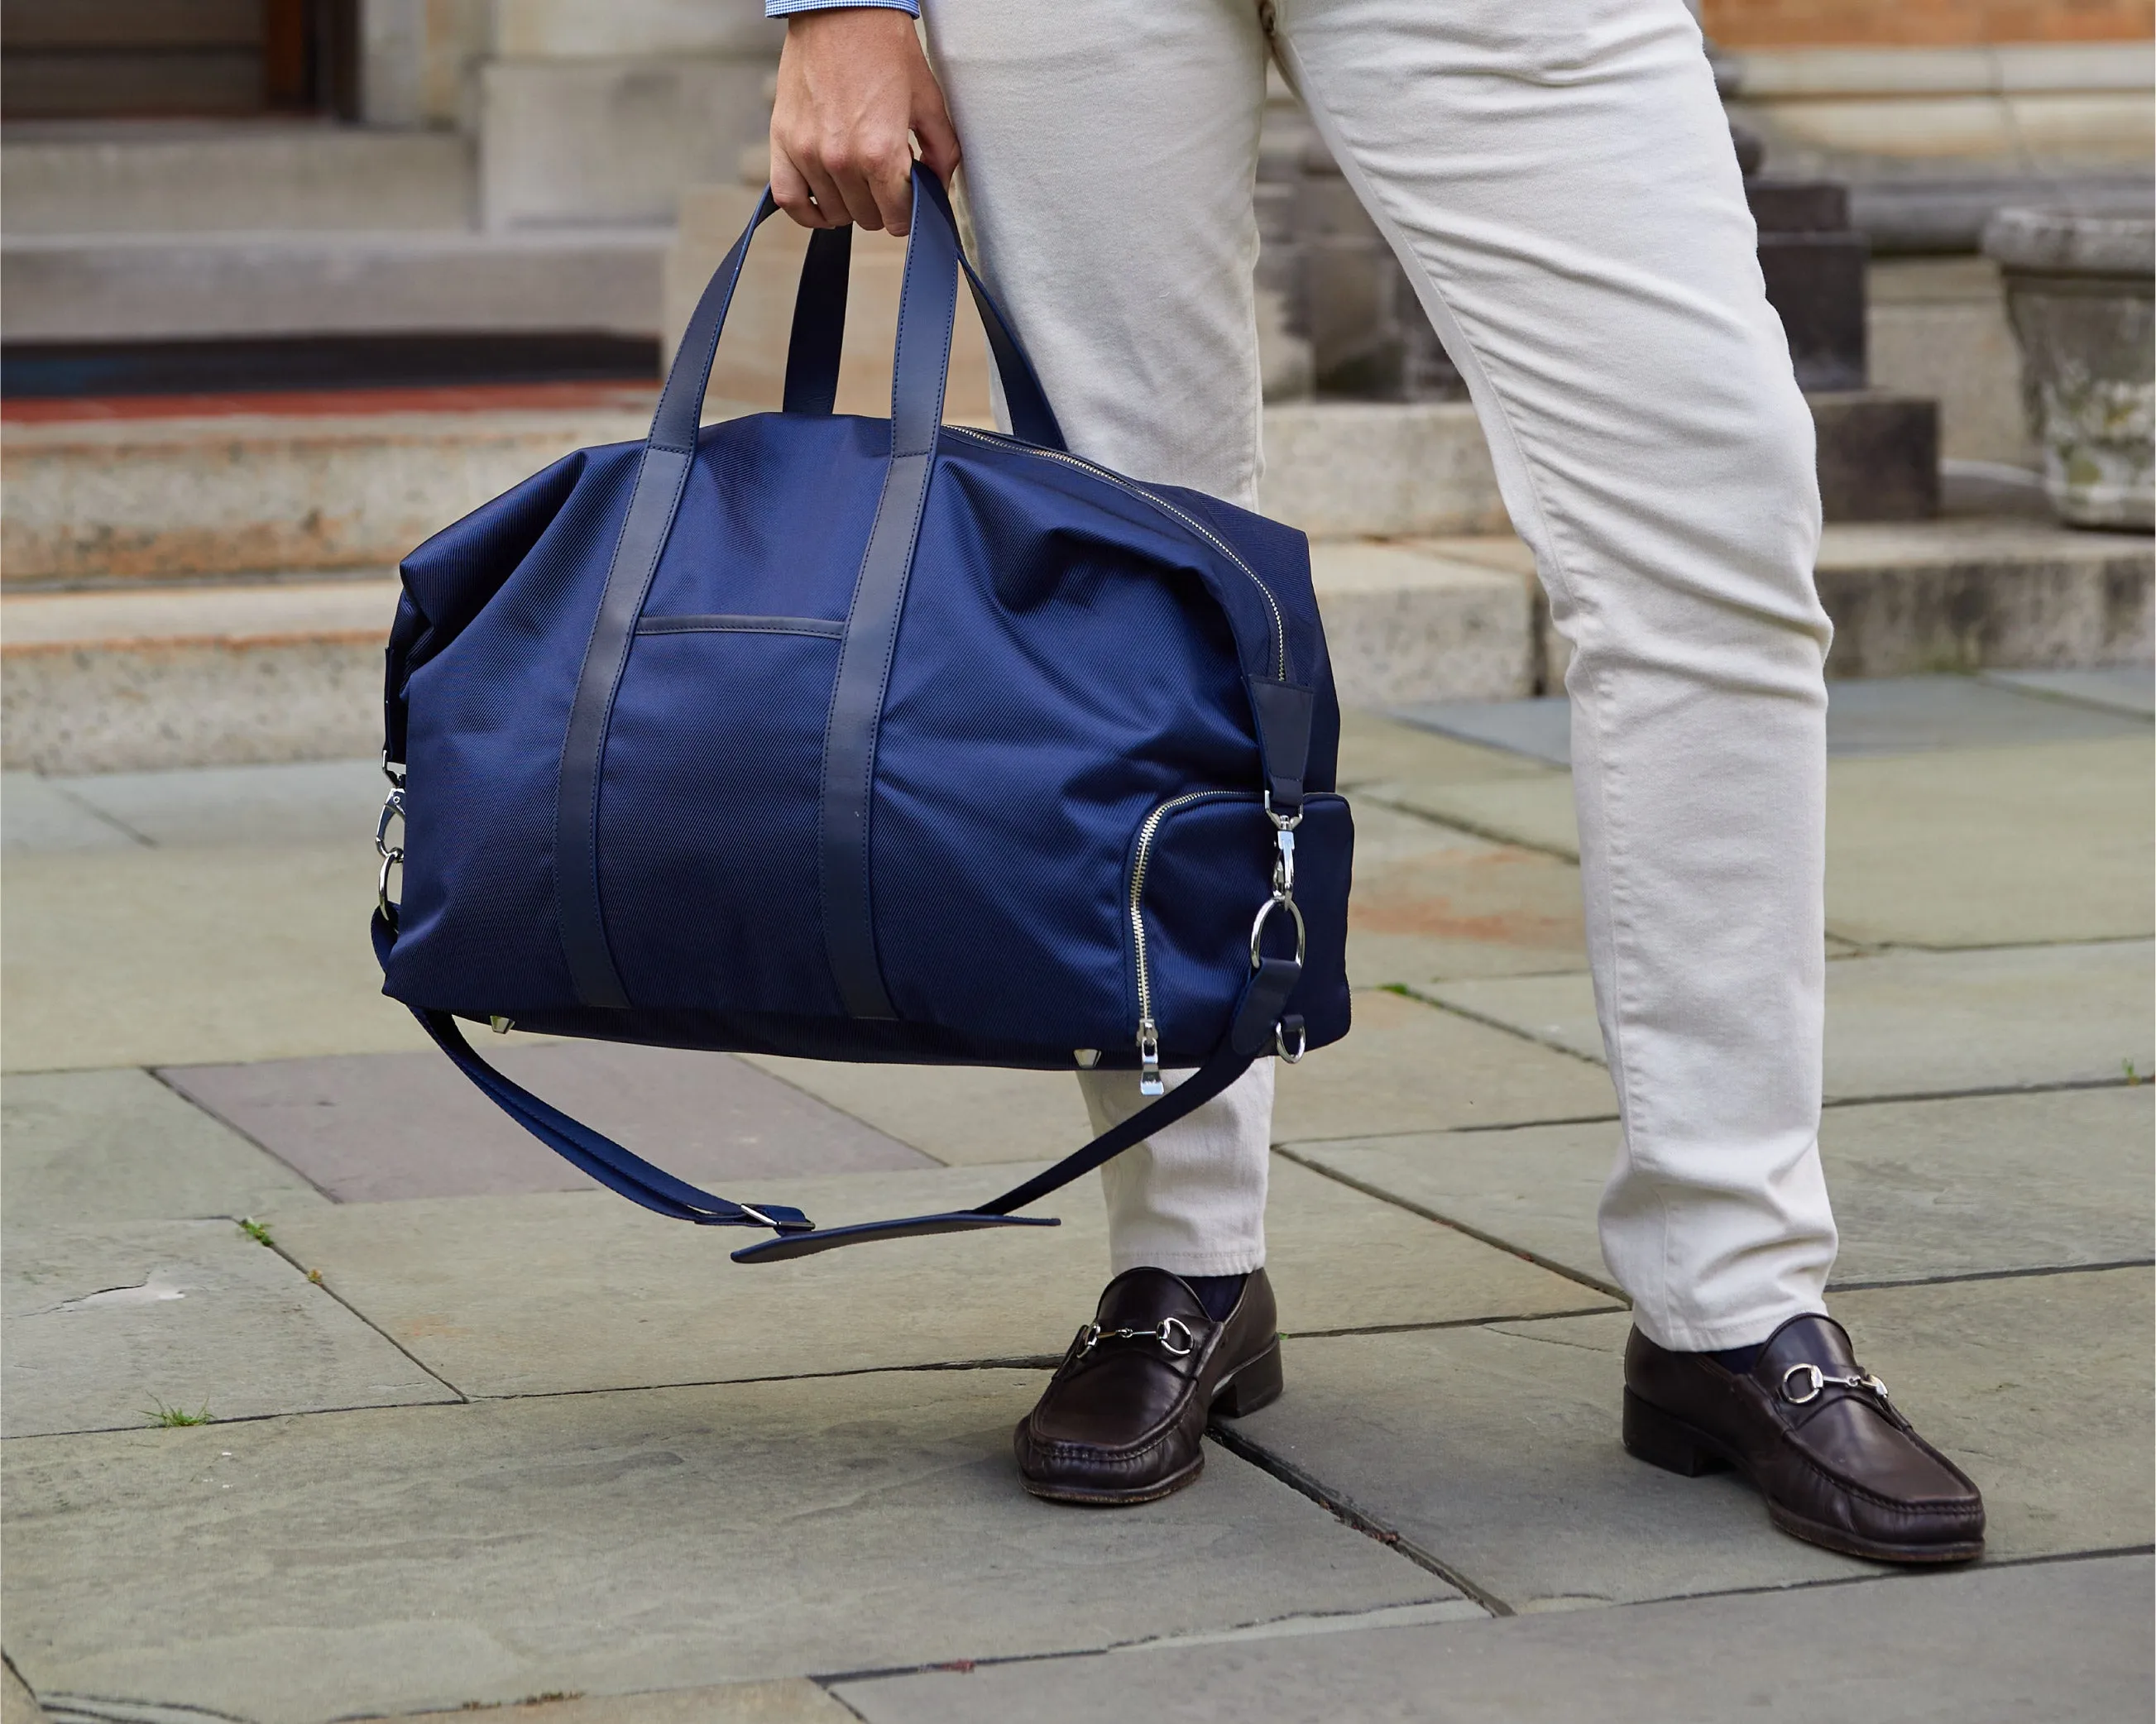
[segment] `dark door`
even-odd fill
[[[357,0],[0,0],[0,110],[8,120],[167,116],[244,116],[280,111],[357,116]]]

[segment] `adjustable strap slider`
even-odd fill
[[[789,1206],[777,1204],[752,1205],[737,1202],[735,1206],[750,1224],[767,1226],[780,1234],[814,1231],[814,1223],[803,1212]],[[712,1217],[711,1222],[717,1224],[742,1224],[733,1217]]]

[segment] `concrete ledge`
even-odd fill
[[[661,269],[669,228],[568,228],[501,234],[428,231],[70,233],[10,234],[0,259],[0,287],[10,341],[165,339],[455,331],[588,331],[648,337],[659,331]]]
[[[1264,511],[1320,538],[1500,532],[1509,527],[1482,434],[1471,405],[1451,403],[1419,404],[1320,403],[1276,404],[1265,410],[1265,473],[1260,492]]]
[[[13,126],[0,162],[0,190],[11,245],[31,233],[245,229],[467,228],[472,224],[473,147],[468,137],[447,131],[388,131],[305,122],[285,124],[258,121],[239,124],[198,121]]]
[[[51,774],[365,757],[380,748],[382,653],[399,589],[394,579],[381,578],[143,593],[30,595],[0,603],[0,764]]]
[[[8,587],[144,578],[375,567],[394,564],[424,539],[578,447],[640,438],[649,427],[646,407],[593,411],[394,413],[314,418],[234,415],[185,419],[121,419],[7,424],[0,433],[0,464],[8,507],[0,526],[0,562]]]
[[[2156,546],[2144,536],[2072,531],[2026,521],[1948,521],[1921,524],[1830,526],[1824,536],[1817,573],[1820,597],[1837,628],[1828,674],[1845,678],[1997,669],[2059,668],[2147,660],[2152,653],[2152,582],[2156,582]]]
[[[16,592],[0,603],[0,756],[7,765],[54,773],[364,756],[378,747],[381,652],[398,593],[395,582],[379,573],[342,580],[299,579],[228,586],[146,585],[95,592]],[[2143,536],[2076,532],[2010,520],[1829,528],[1818,571],[1820,593],[1838,630],[1828,674],[1840,679],[1931,671],[2061,668],[2150,660],[2156,552]],[[1525,546],[1508,535],[1409,542],[1322,541],[1313,546],[1313,574],[1342,700],[1375,709],[1444,700],[1508,699],[1561,685],[1568,652],[1549,626]]]
[[[1369,542],[1320,542],[1312,547],[1312,573],[1338,695],[1346,706],[1379,708],[1435,700],[1498,700],[1532,694],[1537,665],[1536,608],[1530,577],[1404,546]]]

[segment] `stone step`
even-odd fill
[[[1994,670],[2054,669],[2149,662],[2156,634],[2151,588],[2156,587],[2156,545],[2144,535],[2081,531],[2020,517],[1964,516],[1928,521],[1828,524],[1815,569],[1821,601],[1835,626],[1827,675],[1848,679]],[[1421,547],[1450,562],[1481,565],[1532,583],[1533,563],[1527,546],[1509,535],[1425,541]],[[1543,691],[1560,691],[1571,654],[1537,600],[1536,682]]]
[[[174,577],[228,577],[390,567],[426,537],[575,448],[640,437],[647,430],[655,391],[592,385],[246,398],[168,403],[152,400],[101,403],[16,402],[0,426],[0,470],[8,504],[0,526],[0,563],[8,589]]]
[[[0,530],[0,567],[8,588],[146,578],[227,577],[392,565],[420,541],[573,448],[643,435],[654,392],[593,387],[585,398],[605,405],[506,408],[494,403],[572,398],[575,391],[358,392],[292,398],[234,397],[204,402],[13,403],[0,427],[0,461],[8,504]],[[1478,428],[1466,406],[1289,405],[1266,409],[1268,511],[1320,538],[1502,531],[1507,521]],[[424,404],[444,398],[490,405],[429,411]]]
[[[339,579],[299,577],[224,585],[137,582],[95,591],[14,591],[0,601],[0,731],[6,765],[54,773],[366,756],[378,746],[380,654],[397,594],[394,580],[381,570]],[[1876,676],[1942,670],[2051,669],[2150,660],[2152,551],[2146,537],[2071,532],[2010,520],[1829,529],[1819,566],[1822,593],[1838,628],[1830,675]],[[1565,655],[1541,605],[1525,546],[1507,535],[1318,541],[1313,545],[1313,574],[1342,700],[1364,709],[1510,699],[1560,687]]]
[[[8,342],[120,341],[415,332],[586,331],[650,338],[660,330],[661,269],[672,230],[660,227],[577,228],[485,233],[418,227],[319,232],[260,227],[213,233],[177,231],[9,233],[0,256],[0,298],[5,298]]]
[[[399,589],[387,570],[333,579],[298,577],[227,584],[137,583],[91,591],[13,592],[0,601],[0,753],[7,766],[59,774],[367,756],[379,747],[382,653]],[[1498,700],[1533,692],[1536,610],[1526,582],[1501,567],[1379,542],[1321,542],[1313,569],[1343,697],[1358,705],[1379,706],[1448,699]]]
[[[51,774],[368,757],[380,748],[382,655],[399,587],[393,576],[235,586],[15,595],[0,600],[0,762]]]
[[[11,244],[31,234],[263,229],[463,229],[475,224],[472,141],[453,131],[386,131],[313,122],[164,121],[12,123],[0,153],[0,216]]]

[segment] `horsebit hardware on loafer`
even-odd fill
[[[1152,1329],[1134,1329],[1125,1327],[1104,1331],[1096,1321],[1090,1323],[1080,1332],[1084,1342],[1076,1358],[1081,1361],[1103,1340],[1150,1340],[1158,1342],[1165,1352],[1175,1357],[1186,1357],[1194,1351],[1194,1336],[1189,1326],[1180,1319],[1170,1316]],[[1179,1331],[1183,1344],[1178,1346],[1173,1331]]]
[[[1886,1383],[1867,1370],[1851,1376],[1829,1375],[1815,1364],[1801,1362],[1787,1368],[1780,1381],[1781,1397],[1793,1405],[1806,1405],[1817,1399],[1825,1387],[1833,1386],[1871,1391],[1883,1403],[1890,1398]],[[1809,1385],[1802,1393],[1792,1388],[1792,1378],[1809,1378]]]

